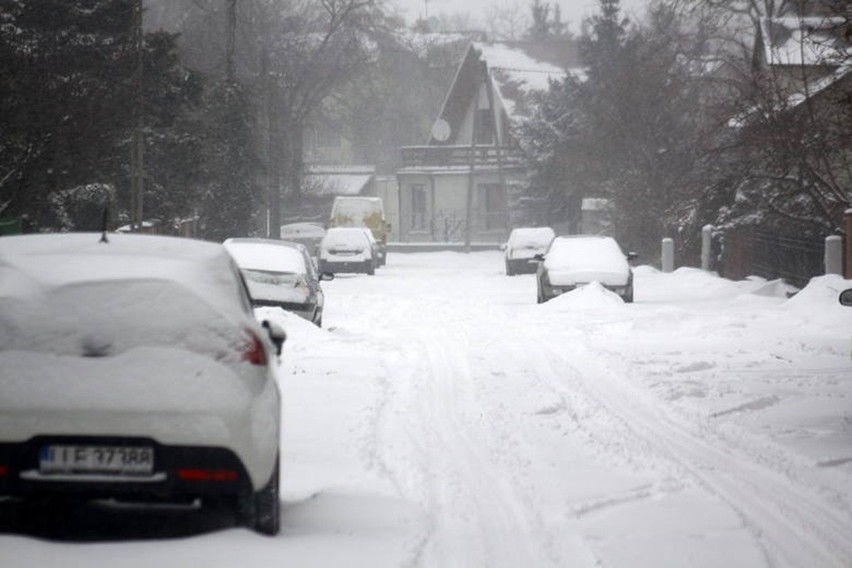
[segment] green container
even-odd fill
[[[0,218],[0,236],[11,235],[15,235],[22,234],[22,223],[20,219]]]

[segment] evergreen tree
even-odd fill
[[[136,49],[131,37],[133,0],[42,1],[0,0],[0,124],[0,215],[25,218],[30,229],[63,227],[53,205],[75,195],[89,199],[95,193],[69,190],[95,185],[116,188],[120,205],[128,185],[129,135],[132,126]],[[159,136],[170,138],[173,148],[182,147],[188,140],[177,119],[192,102],[193,80],[178,64],[174,49],[174,35],[146,35],[143,96],[149,144],[157,145]],[[169,188],[174,174],[185,175],[186,165],[154,163],[151,173],[155,176],[154,194],[161,193],[157,188]],[[161,212],[176,215],[183,211],[174,210],[165,198]],[[70,228],[78,227],[70,217]]]
[[[255,180],[255,173],[260,167],[255,153],[252,111],[252,105],[244,88],[235,80],[226,78],[215,85],[209,94],[207,102],[206,122],[205,157],[207,162],[206,181],[201,207],[203,235],[209,240],[220,241],[230,237],[251,236],[257,227],[254,219],[261,190]]]

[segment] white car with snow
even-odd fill
[[[604,236],[573,235],[556,237],[551,243],[546,253],[535,257],[539,262],[536,276],[537,280],[537,302],[542,303],[585,284],[596,281],[606,288],[616,293],[626,302],[632,302],[634,294],[633,283],[633,274],[628,261],[637,258],[635,253],[625,254],[613,238]]]
[[[326,230],[322,224],[313,222],[299,222],[282,225],[280,227],[280,238],[286,241],[299,243],[304,245],[307,249],[311,256],[316,256],[319,244],[325,234]]]
[[[331,227],[327,232],[320,244],[318,258],[318,268],[321,273],[329,272],[333,273],[342,272],[365,273],[373,276],[378,261],[374,253],[374,246],[362,227]]]
[[[63,497],[173,503],[216,501],[233,505],[240,524],[269,535],[279,531],[279,444],[281,404],[273,367],[285,335],[276,324],[259,325],[254,317],[246,287],[232,258],[221,245],[188,239],[135,235],[81,233],[0,237],[0,495],[17,500]]]
[[[544,253],[555,236],[554,230],[549,227],[521,227],[512,230],[505,246],[505,273],[510,276],[518,274],[535,273],[538,265],[535,260],[536,255]]]
[[[333,279],[334,275],[330,273],[318,273],[308,250],[303,244],[270,239],[252,238],[233,238],[225,241],[224,246],[234,258],[240,268],[248,286],[252,305],[256,307],[278,307],[296,314],[321,328],[324,303],[324,295],[319,281]]]

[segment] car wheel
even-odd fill
[[[537,286],[537,304],[541,304],[545,302],[545,298],[544,297],[540,286]]]
[[[261,534],[272,536],[278,534],[280,527],[280,509],[279,488],[280,458],[276,457],[276,463],[270,479],[266,485],[257,492],[241,497],[238,504],[238,521],[240,525],[251,529]]]
[[[375,267],[372,261],[368,261],[367,266],[366,273],[372,277],[375,273]]]
[[[505,272],[507,276],[514,276],[514,273],[511,268],[510,263],[506,260],[505,267]]]
[[[625,303],[633,303],[633,301],[634,293],[632,285],[626,291],[624,296],[623,299]]]

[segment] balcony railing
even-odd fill
[[[470,166],[472,153],[474,157],[474,167],[490,167],[497,168],[500,164],[504,167],[517,167],[523,165],[523,157],[519,150],[513,147],[499,147],[491,145],[479,145],[473,147],[469,145],[427,145],[423,146],[408,146],[402,148],[403,167],[449,167]]]

